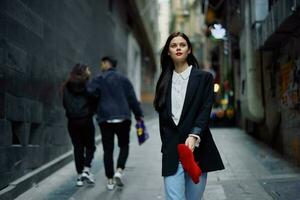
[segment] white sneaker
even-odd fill
[[[86,183],[93,184],[95,183],[94,179],[94,175],[88,171],[83,171],[82,176],[83,180],[86,180],[88,182]]]
[[[107,189],[109,190],[113,190],[115,186],[113,179],[107,179]]]
[[[122,180],[123,174],[123,170],[120,168],[118,168],[114,175],[114,179],[116,183],[116,185],[120,186],[124,186],[123,179]]]
[[[76,185],[76,186],[80,187],[83,186],[83,178],[81,174],[79,174],[77,178]]]

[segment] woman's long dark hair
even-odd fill
[[[85,64],[78,63],[74,65],[66,81],[65,80],[61,86],[60,91],[61,96],[63,93],[63,91],[67,84],[70,82],[85,83],[89,80],[90,76],[86,71],[86,69],[89,67]]]
[[[174,64],[170,56],[168,55],[170,43],[172,39],[179,36],[185,39],[190,50],[190,52],[187,57],[187,61],[188,65],[191,65],[195,67],[199,68],[198,62],[193,54],[192,47],[191,43],[189,39],[185,34],[180,32],[175,32],[177,33],[172,33],[168,38],[163,48],[160,56],[161,72],[156,87],[154,102],[154,106],[155,110],[159,112],[162,107],[164,106],[167,90],[168,85],[170,80],[171,79],[174,68]]]

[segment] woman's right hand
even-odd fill
[[[197,138],[193,137],[194,136],[190,136],[186,139],[185,144],[185,145],[189,147],[193,153],[195,146],[195,145]]]

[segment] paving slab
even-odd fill
[[[211,131],[226,168],[225,170],[214,172],[208,174],[208,181],[203,199],[208,200],[295,200],[300,200],[300,194],[298,189],[300,186],[300,177],[299,168],[291,164],[274,151],[264,144],[256,140],[238,128],[216,128]],[[114,200],[148,200],[165,199],[164,193],[163,180],[161,176],[161,164],[160,141],[157,116],[146,121],[147,128],[149,129],[150,137],[146,143],[140,146],[138,144],[134,129],[131,134],[130,153],[125,172],[124,181],[126,185],[122,188],[118,187],[111,191],[107,191],[102,158],[102,145],[98,145],[93,164],[92,172],[95,174],[96,182],[94,186],[86,185],[80,188],[75,187],[76,174],[73,161],[53,174],[43,181],[34,186],[16,199],[21,200],[52,200],[56,199],[83,200],[87,199]],[[115,156],[119,152],[116,145]]]

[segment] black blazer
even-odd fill
[[[199,147],[194,149],[194,154],[196,162],[198,163],[203,172],[215,171],[224,169],[224,166],[208,126],[212,107],[214,99],[213,86],[213,76],[208,72],[203,71],[196,68],[192,67],[191,73],[189,79],[184,103],[181,116],[178,125],[176,126],[172,119],[171,106],[171,86],[172,80],[169,82],[164,106],[159,111],[160,137],[161,135],[162,146],[161,150],[162,154],[162,176],[167,176],[174,175],[177,170],[179,159],[178,160],[177,144],[184,143],[189,134],[196,134],[200,136],[201,140]]]

